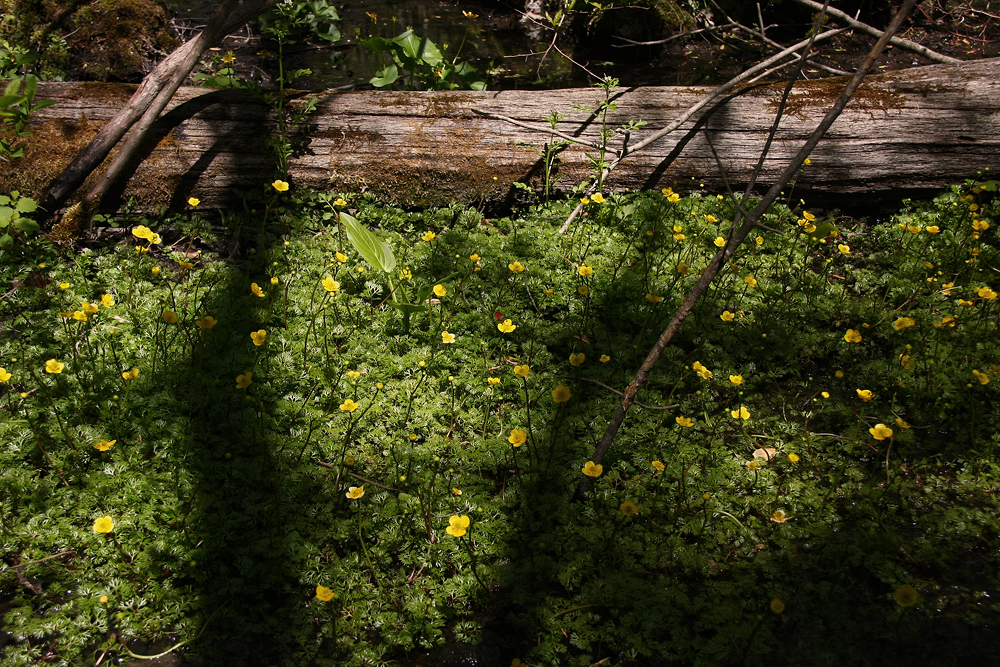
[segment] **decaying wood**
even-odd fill
[[[559,131],[595,143],[601,126],[590,114],[572,108],[574,104],[595,105],[602,97],[596,88],[546,91],[316,93],[320,103],[301,136],[302,153],[290,163],[292,182],[341,192],[372,191],[397,202],[418,205],[505,200],[513,196],[512,181],[542,182],[541,161],[529,146],[542,147],[548,136],[482,116],[478,112],[503,115],[537,127],[553,109],[566,113]],[[795,192],[815,205],[824,200],[842,204],[892,196],[928,194],[1000,163],[1000,58],[952,65],[935,65],[868,77],[798,177]],[[258,188],[274,179],[274,167],[260,136],[275,125],[267,107],[243,91],[180,88],[154,128],[131,178],[105,196],[102,207],[113,208],[122,197],[134,197],[140,208],[182,207],[189,196],[199,197],[204,206],[229,206],[241,201],[234,188]],[[660,188],[721,190],[723,186],[708,140],[714,145],[733,186],[747,183],[769,127],[784,84],[748,84],[717,100],[675,132],[631,156],[609,177],[608,189]],[[59,103],[39,112],[30,129],[36,133],[22,162],[0,168],[0,187],[39,195],[75,156],[79,141],[115,116],[136,87],[112,84],[40,83],[38,97],[56,99]],[[771,185],[845,86],[848,79],[832,78],[797,83],[758,183]],[[632,145],[666,126],[713,90],[709,88],[650,87],[620,90],[609,120],[613,127],[640,118],[649,124],[632,135]],[[590,147],[570,146],[560,154],[561,185],[573,185],[588,177]]]

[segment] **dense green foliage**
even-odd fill
[[[358,197],[297,193],[278,182],[250,209],[213,229],[199,213],[119,221],[118,243],[61,256],[39,238],[0,251],[3,283],[17,286],[0,301],[0,530],[4,665],[85,664],[127,656],[119,640],[178,644],[194,664],[381,665],[448,642],[492,641],[490,664],[588,665],[610,657],[604,664],[952,664],[996,654],[998,377],[996,183],[968,184],[878,224],[776,207],[668,346],[600,470],[587,464],[625,385],[728,231],[734,204],[715,195],[652,193],[592,197],[585,216],[564,236],[555,231],[569,209],[565,201],[494,221],[460,208],[408,213]],[[397,264],[388,274],[362,261],[335,220],[345,209],[388,243]],[[584,468],[599,477],[584,502],[571,502]]]

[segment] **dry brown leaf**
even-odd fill
[[[776,456],[776,449],[771,447],[757,448],[753,453],[754,458],[762,459],[766,461],[770,460]]]

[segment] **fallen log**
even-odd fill
[[[462,92],[318,92],[319,106],[295,138],[300,150],[289,166],[292,183],[340,192],[373,192],[399,204],[424,205],[511,201],[516,193],[511,184],[518,180],[539,188],[543,178],[541,159],[531,146],[541,148],[550,137],[495,117],[504,116],[537,128],[547,128],[543,118],[555,109],[565,113],[558,131],[596,144],[601,124],[590,114],[572,107],[600,102],[597,88],[544,91]],[[1000,58],[949,65],[936,65],[870,76],[813,153],[795,185],[795,193],[815,205],[871,202],[890,197],[927,195],[986,169],[1000,169]],[[274,167],[261,138],[275,126],[269,109],[244,91],[182,87],[152,129],[140,158],[101,203],[106,210],[131,197],[140,209],[181,208],[191,195],[200,199],[203,207],[229,207],[241,201],[237,190],[259,188],[275,178]],[[743,85],[671,134],[627,158],[609,179],[607,190],[657,188],[723,190],[723,171],[734,187],[747,182],[776,111],[783,83]],[[40,83],[37,99],[56,99],[58,104],[38,112],[30,128],[35,133],[24,160],[0,167],[0,192],[15,189],[30,195],[40,194],[132,94],[135,86],[91,83]],[[797,82],[758,183],[769,186],[846,85],[845,77]],[[648,125],[633,133],[632,143],[666,125],[712,89],[708,88],[651,87],[619,90],[609,127],[642,118]],[[573,144],[559,154],[558,173],[565,188],[589,177],[591,147]],[[720,154],[722,171],[713,156],[711,146]]]

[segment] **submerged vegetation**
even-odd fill
[[[12,288],[0,302],[0,544],[7,557],[1,573],[5,665],[92,664],[178,647],[192,664],[369,665],[405,660],[437,646],[482,642],[491,652],[480,664],[816,664],[957,663],[995,655],[1000,421],[995,181],[969,183],[878,223],[778,205],[694,311],[663,356],[603,462],[589,460],[622,391],[685,294],[730,233],[733,201],[705,193],[593,194],[568,235],[556,231],[572,205],[557,201],[509,218],[487,220],[473,208],[404,212],[361,196],[306,193],[275,180],[256,209],[229,213],[213,227],[191,199],[189,213],[158,219],[126,217],[105,231],[120,242],[61,256],[43,239],[20,240],[2,249],[1,276]],[[594,478],[592,491],[578,503],[573,492],[582,477]]]

